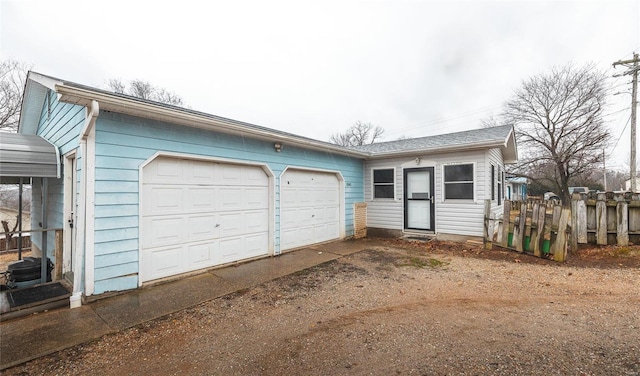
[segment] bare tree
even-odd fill
[[[330,140],[332,143],[343,146],[359,146],[367,144],[371,144],[380,139],[381,139],[384,132],[383,128],[379,126],[375,126],[369,122],[365,123],[358,121],[356,123],[343,132],[331,135]]]
[[[176,94],[163,88],[157,87],[146,81],[138,79],[131,80],[128,85],[120,80],[116,79],[110,79],[107,83],[107,87],[116,93],[129,95],[143,99],[155,101],[172,105],[180,106],[184,105],[182,98]]]
[[[120,94],[125,94],[127,89],[126,84],[121,81],[117,79],[110,79],[107,84],[108,88],[114,92]]]
[[[26,79],[30,66],[22,62],[10,59],[0,62],[0,129],[17,131],[19,120],[23,94]]]
[[[601,163],[603,156],[602,152],[609,140],[609,134],[603,119],[606,95],[605,76],[591,65],[578,68],[569,65],[562,68],[554,68],[547,74],[541,74],[523,82],[522,87],[515,92],[515,97],[506,103],[502,120],[508,124],[514,124],[521,153],[515,173],[532,179],[547,180],[566,203],[569,198],[568,186],[571,180],[588,172]]]

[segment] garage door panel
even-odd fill
[[[217,222],[217,215],[206,215],[204,216],[192,216],[188,217],[188,224],[186,228],[188,232],[188,241],[193,241],[207,239],[212,239],[216,237],[218,231],[216,226]]]
[[[315,171],[287,170],[281,178],[282,187],[280,201],[281,201],[280,220],[281,231],[280,244],[282,250],[294,248],[339,238],[340,234],[340,182],[335,174]]]
[[[143,205],[143,215],[163,215],[181,213],[184,211],[185,205],[185,201],[184,188],[180,187],[150,186],[144,186],[143,193],[147,201],[148,205]]]
[[[325,217],[324,217],[327,222],[339,223],[339,209],[335,207],[328,207],[323,210]]]
[[[223,185],[250,186],[263,186],[264,184],[266,174],[261,168],[257,167],[249,168],[238,170],[237,166],[224,164],[219,164],[219,173],[218,184]]]
[[[187,195],[188,201],[188,206],[186,210],[187,212],[200,211],[215,211],[216,207],[216,189],[213,187],[199,187],[187,187],[188,191]]]
[[[282,216],[281,225],[286,229],[294,227],[303,227],[313,225],[313,210],[310,208],[299,208],[297,209],[288,209],[282,211]]]
[[[161,249],[157,249],[149,253],[149,260],[144,260],[149,262],[150,268],[149,272],[153,279],[161,278],[178,273],[182,270],[184,270],[184,262],[185,258],[181,255],[185,254],[182,246],[174,247]]]
[[[240,235],[244,232],[244,213],[240,212],[231,212],[229,213],[221,213],[218,218],[219,224],[219,231],[220,237],[224,237]]]
[[[269,205],[269,191],[267,187],[252,187],[244,189],[245,209],[268,209]]]
[[[221,258],[219,263],[225,263],[243,260],[243,259],[260,256],[265,254],[264,249],[268,243],[268,232],[254,234],[235,237],[223,238],[219,240],[219,253]]]
[[[264,248],[268,243],[268,232],[264,232],[258,233],[252,235],[248,235],[244,237],[244,248],[246,252],[245,255],[248,257],[256,257],[264,254]]]
[[[189,245],[187,249],[188,255],[189,268],[202,268],[215,265],[216,264],[215,255],[215,242],[211,241],[203,244],[197,244]]]
[[[186,180],[192,183],[197,184],[215,184],[218,171],[218,167],[217,164],[205,161],[190,161],[190,167],[188,170],[189,175]]]
[[[243,185],[248,186],[263,186],[264,182],[265,172],[260,168],[254,168],[252,169],[247,169],[243,171]]]
[[[141,202],[141,278],[143,282],[230,262],[268,254],[269,245],[270,202],[269,179],[261,167],[160,157],[143,168],[143,184]]]
[[[243,189],[236,187],[221,187],[218,191],[217,211],[226,211],[241,210],[245,209],[245,199],[243,195],[244,191]]]
[[[314,244],[314,229],[312,225],[308,227],[299,227],[295,229],[285,230],[281,231],[281,249],[289,249],[294,248],[305,245]]]
[[[168,216],[162,216],[158,217],[151,217],[143,218],[143,223],[145,231],[142,234],[143,248],[148,248],[159,247],[182,243],[184,240],[184,234],[186,226],[186,222],[184,217],[180,216],[166,217]]]
[[[269,219],[268,210],[262,210],[258,211],[246,212],[244,221],[245,225],[245,228],[248,233],[267,232],[269,227]]]

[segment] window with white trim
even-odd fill
[[[388,198],[393,199],[395,196],[395,169],[391,168],[386,169],[373,169],[373,198],[379,199],[380,198]]]
[[[474,199],[474,164],[470,163],[468,164],[444,165],[444,192],[445,199]]]

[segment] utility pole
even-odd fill
[[[620,60],[613,63],[613,68],[621,64],[629,69],[622,75],[632,75],[632,94],[631,117],[630,121],[631,123],[631,156],[630,165],[631,192],[637,192],[636,185],[636,118],[638,74],[639,55],[634,52],[633,55],[633,59],[627,60]]]

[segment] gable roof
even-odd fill
[[[56,78],[31,71],[26,82],[19,127],[19,133],[36,134],[40,112],[46,99],[47,89],[56,92],[59,101],[88,107],[97,101],[99,109],[139,117],[229,134],[252,137],[263,140],[298,146],[321,151],[325,151],[365,159],[373,159],[394,156],[425,154],[473,149],[482,149],[498,147],[502,148],[505,163],[514,163],[517,159],[517,151],[512,126],[504,126],[426,137],[379,143],[357,147],[346,147],[248,123],[185,108],[112,92]]]
[[[224,133],[252,137],[263,140],[298,146],[361,158],[367,157],[369,153],[346,148],[338,145],[252,124],[185,108],[113,92],[55,78],[31,71],[28,76],[22,108],[23,114],[20,119],[19,132],[35,134],[41,109],[46,99],[47,89],[56,91],[59,101],[88,107],[93,101],[97,101],[100,109],[128,115]]]
[[[409,154],[424,153],[432,154],[446,152],[465,150],[472,150],[494,148],[501,148],[505,163],[515,163],[517,160],[517,153],[514,130],[512,126],[508,125],[499,126],[445,134],[416,138],[399,140],[352,147],[355,150],[367,152],[374,158],[388,157],[393,156],[401,156]]]

